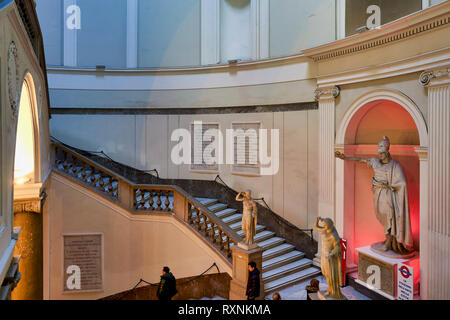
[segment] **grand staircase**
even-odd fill
[[[321,271],[312,264],[312,260],[306,258],[304,253],[296,250],[294,246],[286,242],[283,238],[277,237],[275,233],[266,229],[266,227],[258,224],[256,228],[256,233],[255,240],[260,247],[263,248],[262,278],[264,285],[264,290],[266,294],[285,288],[304,281],[313,277],[320,275]],[[225,203],[220,203],[217,199],[203,198],[195,198],[204,205],[231,228],[243,239],[244,233],[241,227],[242,214],[235,209],[229,208]]]
[[[134,183],[120,175],[72,149],[54,142],[54,169],[71,179],[75,179],[85,186],[102,194],[112,201],[116,202],[131,212],[142,214],[174,214],[185,222],[206,241],[210,243],[227,260],[231,263],[232,252],[231,245],[243,241],[244,233],[241,227],[242,214],[235,209],[213,198],[193,197],[187,190],[193,189],[189,186],[183,189],[176,185],[148,183]],[[318,275],[322,272],[312,264],[312,260],[307,258],[304,252],[298,251],[296,247],[266,228],[263,224],[257,224],[255,240],[263,250],[262,278],[266,295],[304,281]],[[296,241],[291,236],[290,241]]]

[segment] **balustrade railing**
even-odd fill
[[[54,155],[54,168],[58,171],[73,178],[111,198],[134,214],[171,214],[186,222],[189,227],[220,252],[227,260],[231,261],[232,254],[231,249],[231,244],[237,244],[241,239],[237,233],[194,197],[177,186],[169,185],[137,185],[132,182],[73,150],[65,146],[53,141]]]

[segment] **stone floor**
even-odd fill
[[[305,282],[279,291],[281,296],[282,300],[307,300],[306,286],[310,285],[309,284],[309,280]],[[343,294],[350,300],[372,300],[357,291],[353,287],[348,286],[341,289]],[[326,290],[327,288],[326,279],[322,276],[320,276],[315,278],[319,280],[320,284],[319,286],[320,290]],[[272,295],[266,296],[266,300],[272,300]]]

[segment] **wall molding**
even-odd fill
[[[262,113],[269,112],[273,113],[278,112],[301,111],[306,110],[317,110],[318,106],[317,102],[304,102],[300,103],[273,105],[249,106],[227,107],[195,108],[51,108],[50,110],[51,114],[87,115],[184,115],[207,114],[228,114],[251,113]]]

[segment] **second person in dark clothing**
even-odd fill
[[[168,267],[164,267],[162,273],[160,282],[158,287],[157,294],[159,300],[171,300],[173,296],[175,296],[178,292],[176,288],[176,280],[172,273],[170,272],[170,268]]]
[[[246,292],[247,298],[249,300],[254,300],[260,296],[260,272],[256,266],[256,263],[252,261],[248,264],[249,272],[249,273]]]

